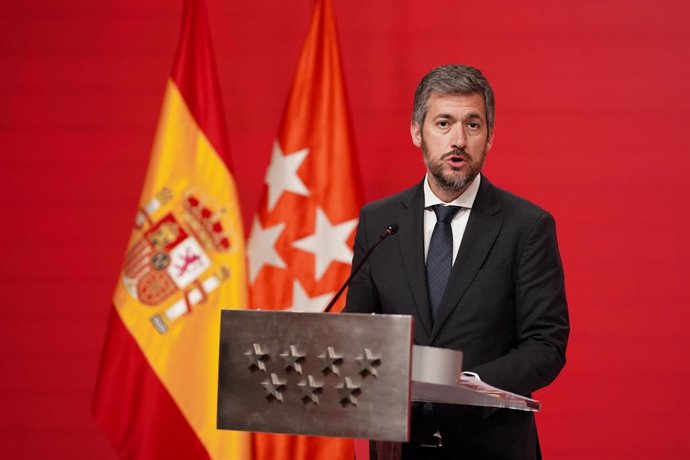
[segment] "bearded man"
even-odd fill
[[[488,82],[478,69],[462,65],[448,65],[434,69],[422,78],[416,90],[410,130],[413,143],[422,150],[427,173],[421,183],[388,198],[368,204],[361,210],[354,248],[353,267],[388,226],[398,224],[397,234],[382,243],[350,285],[345,310],[352,313],[407,314],[415,317],[414,344],[463,350],[463,367],[491,385],[526,396],[551,383],[564,366],[569,324],[562,266],[557,243],[554,219],[547,211],[492,184],[481,172],[493,139],[494,117],[494,94]],[[530,412],[428,403],[413,405],[411,442],[403,445],[403,459],[541,459],[534,416]]]

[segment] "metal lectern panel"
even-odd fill
[[[218,429],[348,437],[393,441],[407,441],[409,434],[409,415],[412,329],[414,321],[410,316],[223,310],[221,319],[218,414]]]

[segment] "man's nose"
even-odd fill
[[[463,128],[464,128],[462,124],[457,124],[453,129],[452,143],[452,147],[461,150],[465,149],[466,140],[466,136]]]

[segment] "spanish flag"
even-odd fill
[[[362,198],[358,169],[333,11],[330,0],[316,0],[307,35],[298,60],[283,118],[274,143],[259,209],[253,223],[248,247],[250,302],[251,308],[282,309],[318,312],[323,310],[350,272],[353,239]],[[352,439],[279,435],[256,433],[253,438],[254,460],[353,460],[354,446]],[[342,309],[344,301],[336,305],[336,310]]]
[[[225,308],[245,308],[247,301],[244,240],[236,187],[229,167],[227,135],[205,8],[201,0],[186,0],[181,35],[171,75],[168,80],[157,133],[121,274],[115,291],[92,408],[95,419],[122,459],[182,458],[187,459],[249,459],[251,443],[247,434],[216,430],[220,309]]]

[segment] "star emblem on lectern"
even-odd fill
[[[323,383],[318,381],[312,376],[308,374],[307,379],[302,381],[297,384],[301,389],[303,394],[302,399],[305,403],[311,402],[317,405],[319,404],[319,399],[318,395],[323,391]]]
[[[258,369],[266,371],[265,361],[269,359],[268,352],[262,349],[261,345],[257,343],[253,343],[250,349],[246,352],[244,354],[249,361],[249,366],[248,366],[251,370]]]
[[[283,402],[283,397],[282,393],[285,389],[286,385],[286,380],[282,380],[274,373],[270,373],[270,378],[260,383],[265,388],[267,393],[266,397],[269,401],[273,399]]]
[[[355,358],[359,365],[360,369],[359,373],[364,377],[368,374],[372,375],[373,377],[377,377],[377,372],[376,368],[381,364],[381,360],[379,355],[375,355],[370,349],[364,347],[363,354]]]
[[[342,383],[336,387],[340,396],[340,404],[344,407],[350,404],[356,407],[358,402],[356,397],[361,393],[360,386],[353,383],[349,377],[345,377]]]
[[[321,369],[324,374],[330,372],[336,375],[339,375],[339,369],[338,365],[342,363],[342,359],[343,355],[337,354],[332,346],[328,346],[326,352],[318,356],[323,362],[323,365]]]
[[[285,361],[284,369],[287,370],[292,369],[299,374],[302,374],[302,368],[300,362],[305,359],[305,354],[300,353],[295,345],[289,345],[288,350],[280,355]]]

